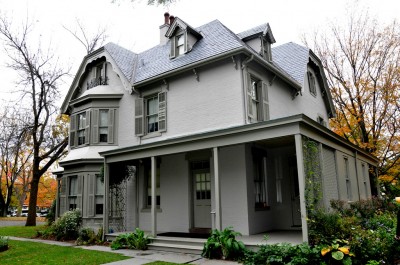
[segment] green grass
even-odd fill
[[[0,253],[0,260],[2,265],[27,264],[32,265],[54,264],[79,265],[91,265],[102,264],[130,258],[120,254],[90,250],[86,250],[78,248],[57,246],[39,243],[9,240],[9,250]]]
[[[41,226],[32,226],[28,227],[24,226],[12,226],[0,227],[0,236],[10,236],[27,238],[31,238],[35,237],[37,233],[36,231],[39,230],[44,230],[44,226],[43,225]]]

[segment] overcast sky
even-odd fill
[[[197,27],[213,20],[217,19],[234,32],[237,33],[266,22],[270,23],[271,28],[278,45],[291,41],[301,44],[301,35],[319,29],[323,29],[329,22],[340,23],[346,15],[346,12],[354,1],[344,0],[244,0],[179,0],[167,7],[161,6],[146,6],[147,0],[115,0],[114,4],[109,0],[0,0],[0,12],[13,19],[13,23],[17,25],[22,23],[27,17],[36,24],[34,33],[41,36],[42,43],[51,44],[59,56],[61,61],[72,64],[71,74],[75,74],[85,53],[84,49],[62,26],[74,29],[76,19],[80,20],[87,28],[89,32],[94,32],[99,27],[106,27],[109,36],[108,41],[116,43],[135,52],[140,52],[159,44],[159,26],[163,24],[164,19],[163,14],[167,11],[172,15],[179,17],[193,27]],[[376,16],[382,24],[392,21],[400,17],[400,0],[363,0],[358,4],[363,8],[367,8],[372,16]],[[16,86],[11,82],[15,77],[11,71],[3,69],[7,59],[4,50],[0,50],[0,74],[2,82],[0,89],[0,98],[5,99],[13,96],[3,92]],[[65,94],[72,80],[68,80],[63,89]]]

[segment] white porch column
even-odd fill
[[[300,134],[296,134],[295,137],[296,157],[297,161],[298,175],[299,188],[300,202],[301,217],[303,241],[308,243],[308,234],[307,219],[307,215],[305,201],[305,184],[304,163],[303,150],[302,139],[302,135]]]
[[[157,229],[156,210],[156,160],[154,156],[152,156],[151,159],[151,212],[152,230],[151,230],[153,237],[156,237],[157,233]]]
[[[109,165],[108,165],[105,160],[104,165],[104,192],[103,205],[104,209],[103,214],[103,240],[105,240],[105,234],[108,233],[109,233],[109,202],[110,204],[109,197]]]
[[[214,184],[215,191],[215,229],[222,230],[221,217],[221,206],[220,187],[219,170],[218,147],[214,147],[213,150],[214,173],[215,185]]]

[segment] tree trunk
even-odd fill
[[[27,221],[25,226],[36,226],[36,213],[37,197],[39,184],[40,176],[39,176],[36,174],[34,174],[32,180],[30,184],[31,189],[30,190],[29,206],[28,213]]]

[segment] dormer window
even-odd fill
[[[177,54],[176,55],[178,56],[184,54],[185,50],[184,48],[185,46],[184,47],[185,41],[184,34],[182,34],[176,37],[176,50]]]
[[[269,61],[272,61],[271,48],[271,43],[270,43],[264,38],[262,38],[262,51],[261,51],[263,58]]]
[[[88,82],[87,83],[87,89],[88,89],[101,85],[108,85],[108,78],[106,75],[107,71],[107,66],[106,62],[104,62],[93,66],[90,71],[91,71],[90,75],[91,75],[90,81]]]
[[[313,73],[309,71],[307,73],[309,86],[309,90],[312,95],[315,96],[317,95],[317,91],[316,86],[315,77]]]

